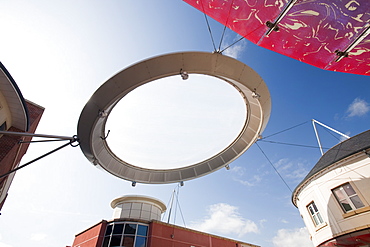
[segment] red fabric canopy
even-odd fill
[[[279,1],[275,0],[183,0],[186,2],[247,39],[263,47],[323,69],[366,75],[370,75],[370,28],[370,0],[283,0]],[[268,31],[277,25],[278,29],[267,35]]]

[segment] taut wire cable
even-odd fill
[[[292,190],[284,179],[278,171],[277,169],[272,163],[265,153],[262,149],[258,144],[256,141],[257,148],[258,147],[262,153],[268,161],[271,166],[272,166],[275,171],[279,176],[286,186],[290,191],[292,193],[293,191]]]

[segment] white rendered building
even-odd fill
[[[292,195],[292,202],[298,208],[308,230],[312,241],[315,246],[339,246],[370,247],[370,130],[362,133],[340,143],[326,152],[301,183],[297,186]]]

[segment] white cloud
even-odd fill
[[[290,179],[295,182],[302,180],[308,173],[308,170],[303,162],[299,161],[291,161],[287,158],[283,158],[276,162],[274,165],[276,167],[280,174],[281,174],[286,178]]]
[[[264,227],[264,223],[268,222],[267,221],[267,219],[263,219],[259,221],[259,224],[262,229]]]
[[[281,219],[281,222],[286,224],[290,223],[286,220],[284,219]]]
[[[4,243],[0,243],[0,247],[12,247],[12,246]]]
[[[244,175],[246,170],[245,168],[238,166],[232,166],[231,171],[231,172],[235,173],[240,176]]]
[[[12,247],[12,245],[7,244],[0,242],[0,247]],[[2,241],[2,236],[0,233],[0,241]]]
[[[238,208],[234,206],[224,203],[219,203],[210,206],[208,210],[208,215],[205,219],[200,222],[194,223],[191,228],[201,231],[207,232],[215,234],[226,235],[236,235],[240,237],[248,233],[258,233],[259,231],[258,227],[256,223],[248,219],[243,218],[238,212]]]
[[[234,166],[236,167],[232,167],[231,171],[233,174],[233,180],[238,182],[242,184],[243,185],[251,187],[257,185],[255,184],[259,182],[263,179],[261,177],[257,175],[253,175],[252,177],[248,176],[249,179],[247,180],[243,180],[241,177],[245,174],[246,170],[245,168],[238,166]]]
[[[313,247],[313,244],[309,238],[309,234],[306,228],[298,228],[294,229],[282,229],[278,230],[277,234],[272,240],[275,247],[294,247],[298,246],[303,247]]]
[[[370,111],[370,107],[368,103],[366,101],[359,98],[356,98],[349,106],[347,110],[348,116],[349,117],[362,116],[366,114]]]
[[[34,241],[41,241],[46,239],[47,235],[48,234],[42,233],[33,233],[31,236],[31,240]]]
[[[226,55],[234,58],[237,59],[241,56],[244,51],[246,47],[246,44],[243,40],[239,42],[226,49],[226,50],[222,53]]]

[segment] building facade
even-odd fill
[[[310,234],[311,239],[315,246],[337,246],[366,247],[370,247],[370,130],[362,133],[340,143],[326,152],[301,183],[297,186],[292,195],[292,202],[298,208],[308,230]]]
[[[23,132],[34,133],[43,114],[44,108],[24,99],[16,83],[2,63],[0,63],[0,130],[4,131]],[[18,167],[23,156],[27,151],[29,144],[24,142],[31,141],[31,137],[12,136],[0,134],[0,176]],[[5,201],[8,194],[8,191],[14,177],[15,173],[11,173],[11,174],[0,179],[0,211]]]
[[[116,247],[120,246],[131,247],[165,247],[167,246],[176,247],[257,247],[257,245],[250,244],[209,234],[202,232],[166,223],[160,221],[161,215],[166,209],[165,205],[159,200],[145,196],[130,195],[118,198],[112,201],[111,205],[114,210],[113,220],[108,221],[104,220],[76,235],[72,247]]]

